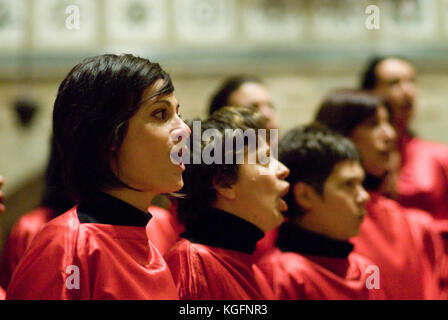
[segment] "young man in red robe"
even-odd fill
[[[193,141],[190,154],[191,163],[184,172],[185,186],[182,191],[185,195],[185,199],[179,199],[178,216],[185,226],[185,232],[181,234],[182,238],[165,256],[175,281],[180,299],[191,300],[201,299],[222,300],[248,300],[273,299],[274,295],[264,275],[254,263],[252,255],[256,247],[256,242],[263,237],[264,233],[277,227],[284,220],[281,212],[287,209],[282,197],[287,193],[289,185],[284,179],[289,173],[288,169],[269,154],[270,148],[261,134],[252,139],[244,139],[242,131],[251,130],[257,135],[258,129],[264,127],[265,118],[253,108],[239,107],[224,107],[212,114],[209,118],[201,123],[201,132],[193,132],[192,137],[199,134],[203,141]],[[200,164],[195,164],[193,159],[202,156]],[[260,155],[264,156],[268,161],[261,162]],[[245,159],[256,159],[251,163]],[[213,159],[207,159],[212,154]]]
[[[364,184],[369,193],[371,198],[367,205],[367,215],[362,225],[360,234],[351,240],[355,246],[355,251],[365,255],[378,265],[382,275],[382,285],[391,299],[438,299],[444,296],[444,288],[443,284],[446,280],[446,270],[440,267],[446,262],[446,255],[443,230],[428,213],[415,209],[406,209],[398,203],[383,196],[379,190],[391,167],[391,156],[394,149],[395,132],[389,121],[389,114],[381,99],[364,92],[359,92],[351,90],[340,90],[329,94],[323,102],[315,119],[338,133],[348,137],[354,142],[360,153],[362,161],[367,177]]]
[[[416,87],[415,83],[416,77],[414,67],[407,61],[401,58],[393,57],[380,57],[372,60],[367,67],[362,80],[362,87],[383,98],[391,113],[391,122],[396,130],[397,136],[399,159],[401,156],[401,165],[398,160],[397,168],[398,174],[396,184],[396,200],[406,207],[415,207],[431,213],[435,219],[448,219],[448,168],[448,147],[442,144],[422,139],[415,135],[410,129],[410,124],[414,113],[416,96]]]
[[[171,152],[190,131],[178,114],[179,105],[173,93],[174,89],[169,75],[156,63],[130,55],[102,55],[86,59],[71,70],[60,86],[56,100],[53,115],[54,138],[62,160],[62,172],[65,190],[77,200],[78,205],[46,224],[30,244],[15,271],[7,291],[7,299],[178,299],[177,292],[170,272],[162,256],[148,238],[146,227],[152,216],[147,211],[152,199],[158,194],[178,191],[183,185],[182,174],[185,165],[171,161]]]
[[[372,261],[354,251],[349,239],[357,235],[366,212],[365,205],[370,197],[363,187],[364,174],[356,148],[348,139],[334,134],[320,125],[312,124],[307,126],[297,127],[287,132],[280,142],[279,149],[279,159],[290,168],[290,174],[287,179],[291,186],[289,193],[285,198],[289,209],[283,214],[289,219],[279,229],[276,245],[278,249],[274,249],[259,262],[259,266],[266,274],[272,285],[277,298],[284,299],[324,300],[331,299],[386,299],[385,291],[381,288],[381,275]]]

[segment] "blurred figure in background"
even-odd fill
[[[274,129],[278,128],[278,122],[271,96],[265,84],[260,78],[253,76],[244,76],[233,76],[228,78],[224,81],[213,95],[210,102],[208,112],[210,116],[212,114],[217,110],[225,106],[234,106],[239,107],[244,106],[248,106],[256,108],[267,118],[266,127],[268,129]]]
[[[397,132],[397,148],[402,162],[396,166],[397,176],[396,187],[397,199],[403,206],[419,208],[430,213],[437,219],[448,219],[448,170],[448,149],[445,145],[424,140],[414,135],[410,128],[410,124],[415,111],[415,103],[417,94],[415,69],[409,62],[401,58],[393,57],[381,57],[371,60],[365,70],[362,80],[362,88],[382,97],[391,112],[391,122]]]
[[[371,259],[379,268],[381,272],[382,286],[390,299],[440,299],[443,286],[444,276],[439,274],[439,266],[446,258],[443,248],[442,235],[435,228],[435,222],[431,215],[421,210],[405,208],[395,201],[384,197],[378,190],[391,167],[390,157],[393,152],[396,133],[389,121],[389,113],[381,98],[362,92],[351,90],[340,90],[331,93],[325,98],[316,115],[316,120],[338,133],[348,137],[354,142],[360,153],[363,166],[367,175],[364,185],[370,194],[371,199],[367,204],[368,213],[361,227],[360,235],[354,238],[355,251]]]
[[[61,160],[58,156],[57,150],[52,137],[50,149],[50,156],[45,175],[45,190],[39,207],[21,216],[12,228],[5,244],[0,262],[0,285],[7,288],[11,277],[19,261],[23,255],[26,249],[36,235],[47,222],[58,216],[71,208],[75,205],[75,201],[64,191],[65,189],[61,179]]]

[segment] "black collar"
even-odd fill
[[[254,225],[230,213],[214,208],[210,208],[206,212],[199,214],[199,218],[195,225],[186,225],[186,231],[180,236],[193,242],[211,246],[234,250],[251,254],[255,251],[257,241],[264,237],[264,232]]]
[[[333,239],[305,230],[293,223],[288,222],[283,224],[280,226],[276,244],[279,249],[283,251],[291,251],[306,255],[319,256],[343,258],[347,257],[353,249],[353,245],[347,241],[341,241]]]
[[[379,190],[380,187],[386,175],[379,177],[374,176],[369,174],[366,174],[366,177],[363,184],[366,190],[374,191]]]
[[[77,213],[80,223],[91,223],[104,224],[128,226],[136,226],[145,227],[151,218],[153,216],[148,212],[144,212],[129,204],[119,199],[104,193],[98,193],[86,200],[80,202],[77,209]]]

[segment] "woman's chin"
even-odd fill
[[[181,177],[177,182],[173,184],[172,189],[172,190],[168,192],[176,192],[182,189],[184,185],[183,179]]]

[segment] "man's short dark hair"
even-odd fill
[[[263,84],[263,81],[259,78],[255,76],[249,75],[236,75],[238,76],[233,76],[224,80],[224,81],[213,95],[210,102],[209,107],[208,114],[210,115],[222,107],[229,106],[229,98],[231,94],[240,88],[243,84],[248,83],[254,83]]]
[[[81,200],[107,188],[122,187],[129,187],[116,176],[111,168],[111,161],[117,162],[117,153],[126,134],[129,120],[139,109],[143,92],[158,80],[164,80],[161,88],[153,92],[152,96],[161,96],[172,93],[174,89],[170,77],[158,64],[129,54],[123,55],[116,55],[108,54],[88,58],[74,67],[62,82],[59,88],[53,111],[53,126],[55,142],[60,152],[63,181],[67,191],[77,200]]]
[[[184,188],[179,192],[185,196],[178,199],[178,219],[187,226],[195,224],[200,213],[209,209],[215,201],[217,196],[217,192],[215,186],[229,187],[238,181],[239,165],[236,160],[237,155],[247,150],[248,144],[248,139],[244,139],[244,144],[245,150],[237,150],[236,143],[236,137],[233,133],[225,132],[228,129],[240,129],[244,131],[248,129],[265,129],[267,119],[255,107],[223,107],[215,112],[207,119],[201,122],[201,137],[205,130],[214,129],[220,133],[222,143],[213,139],[206,141],[202,141],[201,147],[198,151],[202,153],[203,149],[213,147],[216,151],[220,145],[222,149],[221,156],[221,164],[205,164],[202,160],[200,164],[193,164],[193,154],[194,150],[193,143],[190,143],[190,164],[186,164],[186,169],[183,174]],[[233,146],[232,150],[225,150],[225,138],[233,140]],[[226,164],[225,160],[226,152],[232,152],[232,164]],[[192,128],[192,123],[187,120],[187,124]]]
[[[286,180],[290,183],[291,187],[285,198],[284,198],[288,205],[288,210],[283,214],[288,217],[296,217],[305,213],[297,203],[294,196],[293,189],[294,184],[298,182],[303,182],[309,185],[318,193],[322,195],[325,182],[337,164],[345,160],[360,161],[360,156],[354,144],[348,139],[331,131],[322,125],[317,123],[313,123],[308,125],[296,127],[288,131],[280,141],[279,146],[279,160],[290,169],[290,173]]]
[[[324,100],[319,108],[315,117],[315,121],[322,123],[330,129],[344,136],[349,136],[354,128],[367,119],[375,115],[379,106],[384,104],[382,99],[367,92],[363,91],[346,89],[332,91]]]

